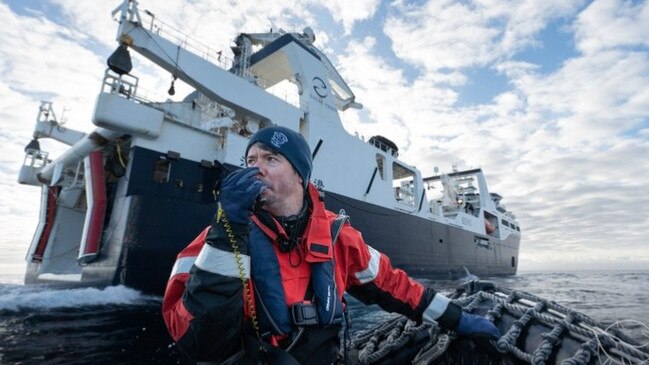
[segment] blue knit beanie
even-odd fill
[[[246,149],[245,156],[247,156],[248,152],[252,145],[258,142],[262,143],[272,150],[284,156],[291,164],[303,181],[303,186],[306,188],[310,179],[312,167],[312,158],[310,148],[306,141],[302,135],[288,128],[280,126],[271,126],[262,129],[255,133],[250,139]]]

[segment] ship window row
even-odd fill
[[[511,223],[503,219],[501,219],[501,224],[505,226],[520,232],[520,228],[513,223]]]

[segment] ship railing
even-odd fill
[[[27,167],[38,169],[43,167],[48,164],[49,160],[48,159],[48,153],[40,150],[31,149],[27,149],[26,152],[25,158],[22,166],[29,166]]]
[[[33,149],[26,149],[25,157],[19,173],[18,182],[22,184],[37,186],[41,185],[36,174],[49,163],[48,153],[44,151]]]
[[[70,187],[75,188],[85,188],[85,177],[84,160],[81,160],[77,162],[77,164],[76,169],[72,180],[70,184]]]
[[[146,89],[138,85],[139,81],[137,77],[130,75],[124,75],[120,76],[115,74],[108,68],[104,75],[101,92],[114,94],[132,101],[137,102],[154,107],[165,112],[170,111],[163,106],[169,102],[162,102],[159,100],[164,100],[164,97],[156,93]],[[221,117],[226,116],[219,112],[219,107],[213,107],[201,108],[201,122],[197,123],[176,118],[176,122],[200,129],[213,134],[217,134],[212,129],[203,125],[205,120],[217,119]],[[206,97],[201,94],[201,104],[207,104]]]
[[[116,94],[127,99],[137,100],[138,86],[139,79],[134,76],[126,74],[121,76],[113,73],[110,69],[106,69],[102,84],[101,92],[113,94]]]
[[[227,70],[233,66],[234,62],[231,58],[224,56],[222,50],[216,51],[205,44],[191,37],[182,31],[163,21],[155,17],[155,15],[146,9],[145,12],[151,19],[143,20],[144,26],[148,27],[149,31],[164,38],[174,42],[182,48],[194,53],[216,65]]]
[[[120,76],[115,74],[109,69],[107,69],[104,75],[101,92],[115,94],[124,98],[146,104],[158,102],[165,99],[163,96],[145,88],[139,86],[139,78],[128,74]]]
[[[195,54],[225,70],[230,70],[234,64],[234,60],[224,55],[222,50],[217,51],[205,44],[167,23],[161,20],[156,18],[154,14],[146,10],[145,13],[150,16],[150,20],[142,22],[148,27],[151,32],[177,44],[182,48]],[[244,78],[265,89],[269,86],[269,83],[249,70],[242,70],[237,73],[240,77]]]
[[[199,56],[217,66],[225,70],[231,70],[234,64],[234,60],[224,55],[222,50],[217,51],[205,44],[193,38],[184,32],[161,20],[155,17],[155,15],[147,10],[144,11],[151,18],[143,20],[144,26],[148,27],[149,31],[173,42],[177,44],[182,48]],[[300,107],[299,98],[295,97],[298,94],[277,85],[272,85],[266,80],[248,69],[237,70],[237,75],[263,89],[269,93],[279,98],[296,107]]]

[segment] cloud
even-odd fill
[[[360,0],[356,1],[334,0],[325,1],[319,0],[314,2],[315,3],[326,8],[337,22],[342,22],[346,34],[350,34],[353,26],[356,22],[370,18],[375,14],[379,6],[379,0]]]
[[[340,70],[365,108],[356,115],[352,121],[347,116],[345,126],[349,132],[357,132],[368,138],[376,134],[381,134],[392,140],[401,148],[402,158],[411,163],[422,162],[415,142],[423,137],[434,138],[441,137],[448,138],[467,132],[467,126],[465,122],[470,118],[450,108],[457,101],[457,93],[447,85],[456,85],[464,81],[464,76],[457,73],[430,73],[409,81],[405,77],[404,70],[394,66],[376,55],[377,40],[369,36],[360,41],[351,41],[346,48],[346,52],[338,57],[337,61],[341,66]],[[427,164],[424,168],[432,167]]]
[[[27,11],[25,16],[16,14],[5,4],[0,4],[0,22],[4,25],[0,29],[0,112],[2,156],[0,160],[0,197],[2,234],[0,241],[1,247],[19,247],[26,252],[38,219],[40,199],[39,188],[16,184],[18,173],[23,161],[25,145],[30,141],[41,98],[54,101],[59,120],[68,119],[67,127],[87,128],[94,101],[99,89],[101,77],[104,68],[100,57],[85,47],[86,37],[76,34],[73,30],[52,21],[37,11]],[[42,147],[55,155],[62,151],[62,146],[43,140]],[[63,107],[68,107],[63,116]]]
[[[301,3],[286,3],[278,1],[269,1],[261,2],[250,0],[231,2],[220,2],[217,7],[213,1],[205,0],[198,0],[190,2],[165,0],[167,1],[139,1],[138,8],[143,22],[148,25],[153,15],[158,23],[160,31],[167,36],[171,35],[184,38],[189,35],[209,47],[226,47],[230,45],[233,36],[240,32],[265,32],[271,25],[276,27],[312,24],[318,23],[312,13]],[[112,47],[118,25],[110,19],[110,12],[119,5],[119,2],[87,1],[80,4],[73,0],[51,0],[60,7],[67,23],[76,30]],[[118,12],[114,18],[120,17]]]
[[[365,129],[390,131],[404,149],[402,156],[417,164],[426,173],[435,165],[449,169],[451,164],[484,168],[493,190],[505,196],[504,202],[518,214],[524,234],[522,256],[552,261],[560,249],[568,257],[608,257],[612,241],[622,251],[646,258],[648,250],[639,244],[647,233],[649,217],[649,199],[637,193],[649,184],[649,178],[639,175],[649,168],[646,158],[648,154],[647,130],[649,103],[647,88],[649,73],[646,50],[628,48],[629,42],[613,43],[594,52],[567,59],[552,73],[541,73],[539,66],[516,60],[518,53],[528,47],[548,47],[552,45],[540,43],[539,32],[559,17],[569,16],[578,10],[580,2],[539,4],[542,8],[532,9],[530,2],[504,10],[494,3],[472,3],[428,2],[421,6],[397,2],[385,25],[385,32],[390,38],[397,57],[424,70],[412,82],[406,81],[405,71],[376,56],[372,49],[384,46],[366,42],[363,49],[354,43],[341,63],[354,59],[355,66],[345,74],[354,75],[358,97],[367,107],[367,115],[377,124],[367,124]],[[463,70],[475,66],[490,67],[506,76],[511,87],[484,104],[458,108],[454,85],[429,76],[442,70],[465,77]],[[621,34],[637,31],[646,6],[635,6],[635,14],[625,5],[618,13],[627,17],[615,20]],[[583,22],[593,10],[594,4],[579,15],[572,29],[580,43],[588,32]],[[378,89],[385,94],[381,99],[367,101],[367,94]],[[439,97],[432,100],[423,97],[421,85]],[[395,120],[409,132],[389,129]],[[534,18],[535,23],[525,27],[526,18]],[[381,78],[384,84],[377,88],[375,78]]]
[[[494,40],[500,33],[496,27],[490,27],[483,19],[480,13],[460,3],[446,1],[438,2],[429,1],[423,6],[407,5],[401,2],[394,4],[394,14],[388,17],[385,26],[385,33],[392,39],[394,52],[399,57],[418,66],[431,70],[437,70],[445,68],[459,68],[474,65],[484,64],[491,60],[495,55],[491,53]]]
[[[2,61],[0,70],[3,80],[10,89],[35,99],[48,99],[55,102],[59,107],[76,105],[67,114],[72,125],[86,125],[91,111],[95,96],[99,90],[100,82],[104,67],[102,59],[85,46],[83,37],[79,38],[68,28],[50,21],[38,13],[31,16],[23,16],[13,13],[6,5],[0,4],[0,20],[4,26],[0,28],[0,57]],[[30,128],[29,122],[25,121],[24,128]]]
[[[37,101],[12,90],[4,81],[0,81],[0,122],[2,126],[0,133],[0,145],[2,149],[0,156],[0,205],[0,226],[2,230],[0,237],[0,246],[4,252],[11,251],[21,251],[17,257],[23,257],[30,241],[37,221],[40,197],[39,188],[17,184],[18,173],[23,161],[24,154],[23,150],[31,138],[31,130],[33,119],[37,115],[34,105],[38,105]]]
[[[510,74],[511,81],[526,99],[528,112],[542,114],[549,118],[548,122],[554,122],[560,133],[558,142],[566,146],[588,140],[592,144],[614,134],[622,134],[639,126],[645,119],[649,99],[645,85],[649,80],[649,59],[646,53],[632,52],[606,51],[593,56],[578,57],[566,61],[561,69],[549,75],[542,75],[533,73]]]
[[[391,38],[395,54],[404,60],[426,70],[455,69],[486,65],[496,60],[509,57],[527,46],[541,46],[535,36],[548,25],[549,21],[569,15],[576,11],[581,1],[525,1],[510,3],[495,1],[482,1],[460,2],[446,0],[442,1],[428,1],[421,5],[398,1],[394,3],[384,27],[385,33]]]
[[[586,54],[590,54],[612,48],[635,46],[649,46],[649,38],[645,35],[649,34],[649,5],[646,1],[640,2],[634,2],[611,0],[593,1],[577,18],[574,25],[576,38],[577,49]]]
[[[649,209],[639,208],[649,204],[649,199],[638,193],[649,181],[641,172],[649,168],[645,157],[649,151],[647,135],[640,132],[647,126],[649,102],[645,85],[649,80],[649,64],[646,50],[629,48],[629,42],[616,42],[611,39],[606,45],[583,47],[590,42],[584,38],[591,28],[584,26],[584,19],[592,19],[593,8],[600,8],[602,3],[594,3],[580,14],[573,27],[582,54],[564,61],[560,68],[549,74],[542,74],[534,65],[509,61],[498,64],[496,68],[506,74],[521,102],[516,109],[525,125],[525,142],[515,147],[519,157],[513,164],[515,173],[510,182],[506,179],[500,181],[506,188],[507,203],[512,201],[523,228],[522,258],[550,262],[560,249],[564,258],[584,261],[584,257],[612,257],[611,249],[638,257],[647,257],[648,250],[637,242],[643,242],[649,216]],[[623,27],[615,34],[623,34],[636,28],[638,15],[626,10],[624,5],[617,14],[615,27]],[[605,28],[610,19],[600,18],[596,22]],[[596,31],[592,38],[600,42]]]

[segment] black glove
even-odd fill
[[[462,336],[465,336],[473,338],[486,338],[490,340],[497,340],[501,335],[497,327],[488,319],[479,315],[462,312],[457,329],[457,333]]]
[[[237,224],[247,224],[257,198],[267,187],[263,182],[255,177],[259,172],[259,168],[255,167],[250,167],[233,172],[226,177],[221,184],[219,192],[219,199],[222,209],[226,215],[230,223]]]

